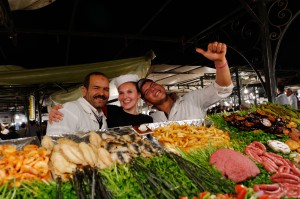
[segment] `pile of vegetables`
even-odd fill
[[[113,172],[107,169],[99,171],[105,178],[104,183],[116,198],[132,197],[137,198],[178,198],[182,195],[187,195],[191,196],[202,191],[209,190],[213,192],[235,192],[233,184],[222,177],[222,175],[218,172],[213,173],[208,169],[202,165],[197,165],[174,154],[165,153],[160,156],[157,156],[150,159],[148,158],[143,158],[139,157],[134,160],[132,164],[121,165],[117,165],[113,168]]]
[[[59,180],[42,181],[38,180],[30,181],[24,181],[21,185],[20,187],[10,187],[9,184],[11,182],[7,182],[2,186],[0,188],[0,198],[3,199],[23,199],[28,198],[28,199],[32,198],[39,199],[55,199],[53,198],[62,199],[73,199],[77,198],[72,186],[70,182],[62,182],[58,179]]]
[[[236,184],[235,186],[236,194],[227,194],[218,193],[216,194],[206,191],[199,193],[198,196],[194,196],[190,199],[217,199],[215,198],[222,199],[267,199],[268,197],[268,195],[267,194],[259,193],[255,193],[252,188],[248,188],[242,184]],[[185,196],[183,196],[179,198],[182,199],[189,199],[189,197]]]
[[[61,181],[58,177],[56,180],[23,182],[20,187],[11,186],[7,183],[0,187],[0,199],[25,198],[46,198],[68,199],[77,198],[81,199],[94,198],[112,199],[113,198],[133,198],[140,199],[146,198],[189,199],[187,198],[199,199],[206,198],[261,199],[268,198],[260,193],[255,193],[251,187],[255,184],[271,183],[270,179],[270,175],[261,165],[257,165],[260,170],[260,174],[253,178],[243,182],[243,184],[235,184],[234,182],[223,177],[220,171],[216,170],[209,162],[210,155],[218,148],[232,148],[237,151],[243,152],[244,148],[250,143],[258,140],[264,144],[269,140],[283,140],[287,139],[285,136],[279,137],[277,135],[260,131],[253,132],[245,131],[241,131],[227,123],[221,115],[217,114],[208,115],[208,118],[217,128],[229,133],[231,144],[230,146],[209,146],[205,148],[193,150],[188,152],[178,149],[178,154],[169,153],[165,152],[158,156],[150,158],[137,157],[130,163],[114,165],[110,168],[99,170],[88,167],[75,171],[70,181]],[[239,114],[244,115],[259,109],[275,116],[288,119],[297,123],[299,129],[300,123],[300,113],[287,107],[282,107],[276,104],[267,104],[252,108],[246,111],[239,112]]]

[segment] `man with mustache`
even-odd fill
[[[100,72],[92,72],[85,77],[83,82],[82,91],[83,96],[76,100],[70,102],[66,102],[60,110],[64,116],[62,120],[58,122],[48,123],[46,133],[46,135],[56,135],[69,133],[80,132],[85,132],[93,130],[103,129],[107,128],[106,117],[101,109],[106,105],[109,97],[109,80],[106,75]]]

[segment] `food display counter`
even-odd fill
[[[89,132],[78,132],[71,134],[55,136],[44,136],[40,143],[36,137],[13,140],[1,141],[0,149],[0,197],[5,198],[171,198],[177,199],[194,198],[300,198],[300,171],[299,167],[300,157],[299,153],[300,149],[300,113],[288,107],[272,104],[265,104],[245,110],[233,113],[211,114],[204,120],[195,120],[145,124],[139,127],[125,127]]]

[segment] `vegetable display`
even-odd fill
[[[51,180],[48,176],[51,166],[43,173],[41,169],[36,172],[39,179],[27,179],[23,181],[15,175],[5,176],[13,170],[8,170],[6,163],[12,164],[14,169],[18,168],[15,159],[5,156],[9,153],[31,157],[23,152],[18,152],[15,148],[2,145],[0,167],[5,173],[4,177],[0,175],[0,199],[27,198],[87,199],[92,198],[110,199],[137,198],[195,199],[218,198],[246,199],[285,198],[300,198],[300,170],[295,163],[299,159],[296,154],[300,146],[300,142],[296,140],[300,121],[300,116],[298,112],[287,107],[274,104],[268,104],[250,108],[248,111],[208,115],[208,119],[214,125],[206,127],[182,126],[180,128],[173,124],[160,129],[161,134],[138,136],[134,134],[128,134],[92,133],[82,136],[79,140],[71,141],[65,138],[56,140],[56,149],[53,140],[48,137],[42,141],[45,149],[30,150],[33,155],[33,167],[39,160],[48,161],[47,156],[53,154],[54,150],[67,157],[68,161],[75,165],[67,174],[56,172]],[[77,153],[67,154],[67,149],[72,152],[75,146],[85,160],[76,165],[73,156],[78,157]],[[170,148],[160,148],[163,144],[157,145],[154,138],[161,138],[165,142],[178,144]],[[104,159],[101,159],[100,154],[104,154],[110,161],[110,166],[101,166],[99,159],[104,163]],[[67,169],[59,165],[59,161],[50,159],[54,166],[62,171]],[[255,169],[255,174],[246,175],[249,169]],[[95,147],[100,146],[108,151],[104,153]],[[100,155],[96,158],[92,156],[87,157],[85,153]],[[68,143],[67,147],[61,143]]]

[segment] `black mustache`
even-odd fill
[[[99,98],[105,100],[109,99],[103,95],[98,95],[93,97],[95,98],[93,99]]]

